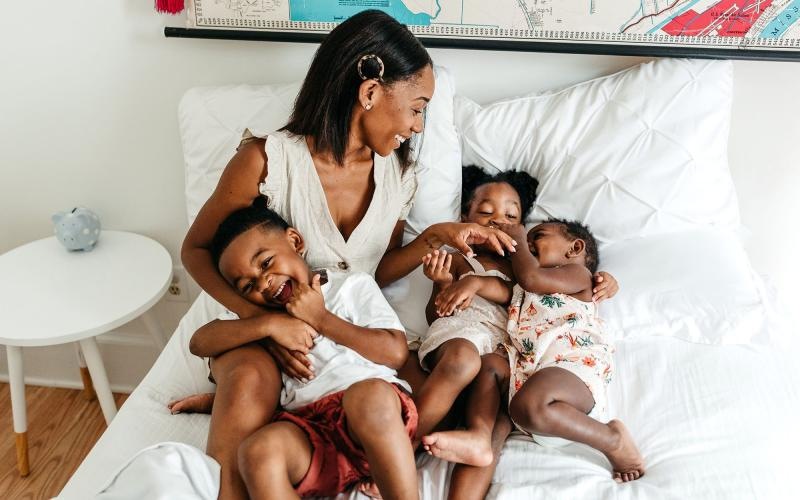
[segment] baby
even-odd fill
[[[271,422],[245,440],[239,450],[239,467],[250,496],[254,498],[297,498],[301,496],[334,496],[372,478],[383,496],[389,498],[418,498],[417,476],[411,441],[416,429],[417,413],[406,383],[397,377],[396,372],[408,356],[404,329],[371,276],[361,273],[329,273],[324,283],[319,274],[312,273],[302,256],[306,250],[304,237],[267,207],[264,198],[259,198],[249,207],[236,211],[223,221],[214,237],[212,253],[222,276],[249,301],[265,308],[284,309],[319,332],[308,352],[315,375],[310,381],[300,381],[284,375],[281,403],[285,411],[278,413]],[[247,328],[246,322],[227,310],[222,317],[203,327],[207,333],[222,335],[239,328]]]

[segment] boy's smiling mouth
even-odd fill
[[[265,294],[265,299],[269,302],[278,303],[276,304],[285,305],[291,297],[294,288],[293,283],[291,279],[288,279],[280,285],[271,295]]]

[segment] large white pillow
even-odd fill
[[[581,220],[590,225],[599,241],[610,242],[710,225],[735,229],[739,223],[737,199],[727,163],[727,144],[732,96],[732,67],[731,62],[671,59],[661,59],[558,91],[504,100],[482,107],[460,96],[456,101],[456,125],[462,135],[464,163],[473,163],[485,168],[526,170],[539,181],[538,200],[528,220],[535,221],[555,216]]]

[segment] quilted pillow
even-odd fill
[[[540,181],[537,204],[529,218],[531,222],[555,216],[581,220],[589,224],[601,243],[708,226],[735,228],[739,225],[738,204],[727,163],[727,143],[732,95],[732,67],[731,62],[671,59],[661,59],[558,91],[504,100],[482,107],[460,96],[456,102],[456,125],[462,135],[464,164],[473,163],[486,168],[525,170]]]

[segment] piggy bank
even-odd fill
[[[95,213],[88,209],[83,207],[76,207],[71,210],[59,212],[55,214],[51,218],[54,224],[54,229],[55,235],[59,242],[69,250],[78,250],[91,251],[99,238],[101,229],[99,217]]]

